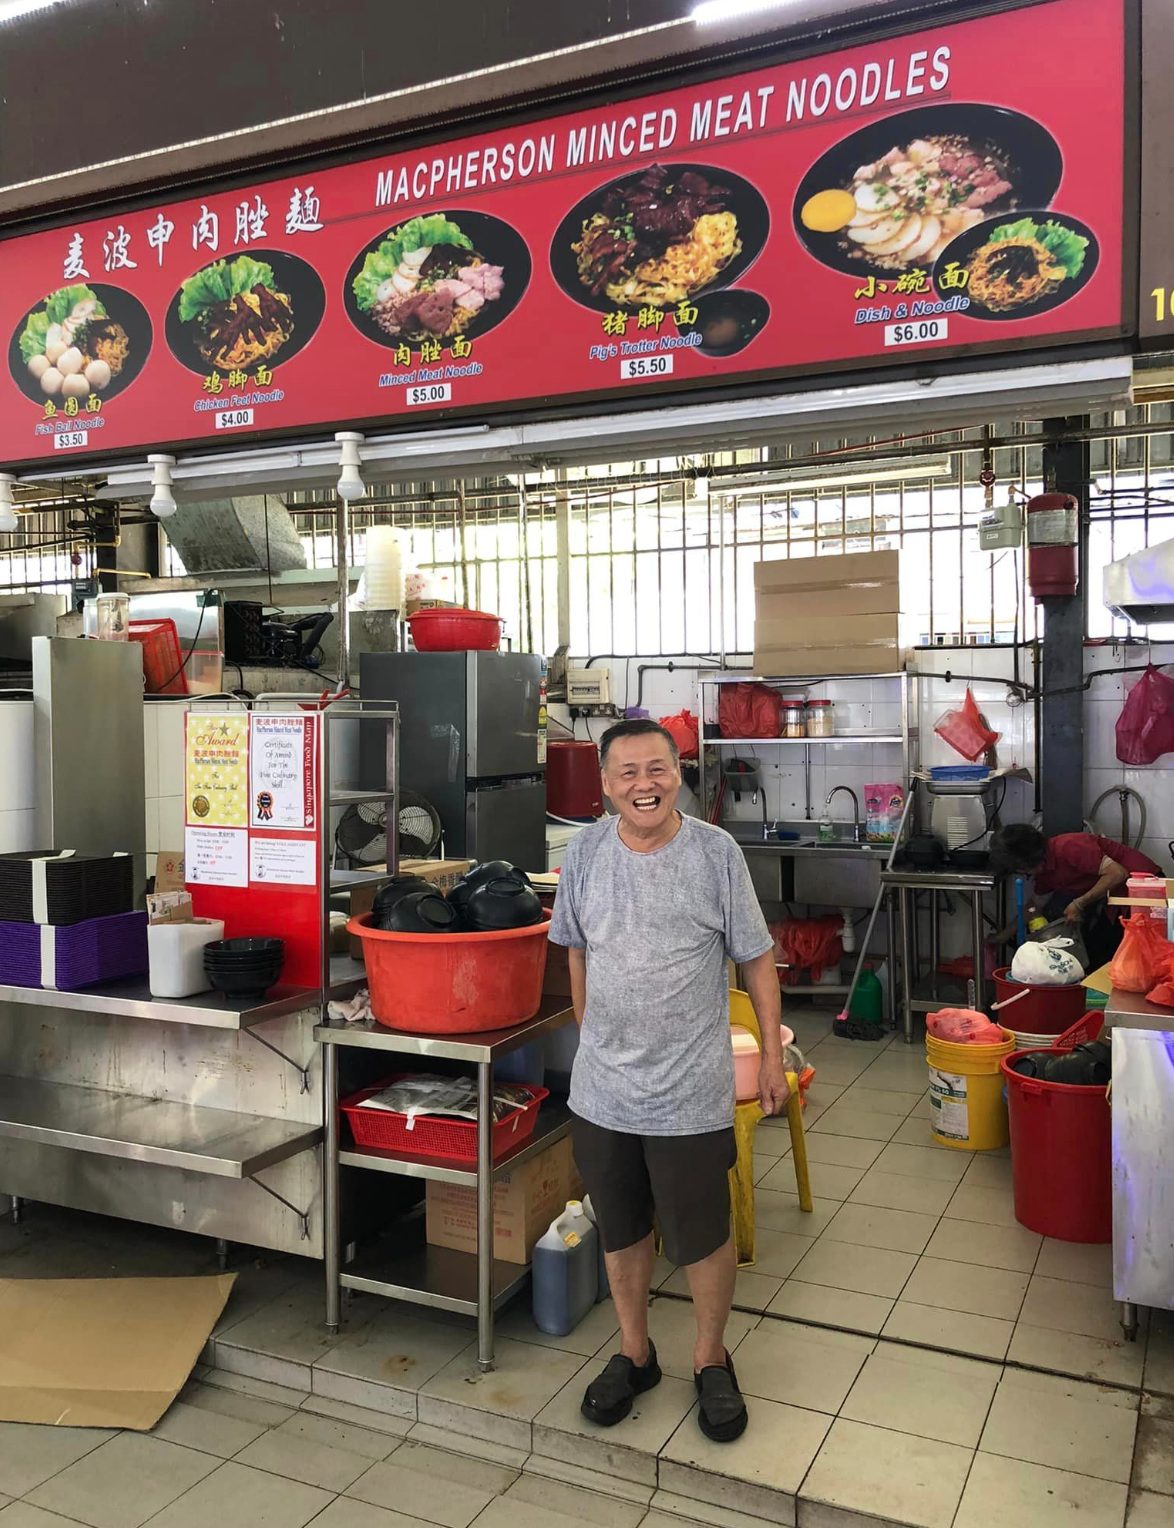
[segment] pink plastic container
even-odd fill
[[[750,1031],[734,1024],[730,1030],[734,1059],[736,1098],[738,1102],[748,1102],[758,1097],[758,1079],[760,1059],[759,1047]],[[779,1025],[783,1046],[794,1043],[794,1034],[786,1025]]]

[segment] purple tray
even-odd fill
[[[147,914],[138,910],[58,927],[0,920],[0,983],[17,986],[70,990],[140,974],[148,971]]]

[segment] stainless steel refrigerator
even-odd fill
[[[492,652],[414,653],[363,653],[360,658],[360,686],[363,699],[396,701],[400,708],[400,777],[402,785],[430,799],[443,823],[445,852],[451,857],[481,860],[503,858],[531,872],[545,867],[545,730],[538,729],[544,663],[540,656]],[[375,789],[383,783],[382,739],[376,726],[362,734],[360,764],[363,786]]]

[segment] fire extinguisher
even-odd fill
[[[1027,573],[1029,589],[1035,599],[1074,596],[1078,587],[1079,504],[1075,497],[1066,493],[1049,492],[1033,496],[1026,504]]]

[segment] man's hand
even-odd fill
[[[1065,921],[1071,924],[1079,924],[1082,919],[1084,911],[1084,907],[1081,900],[1077,899],[1070,902],[1064,911]]]
[[[783,1113],[790,1096],[790,1091],[787,1081],[785,1066],[781,1058],[772,1058],[764,1056],[760,1064],[759,1081],[759,1100],[764,1113],[770,1117]]]

